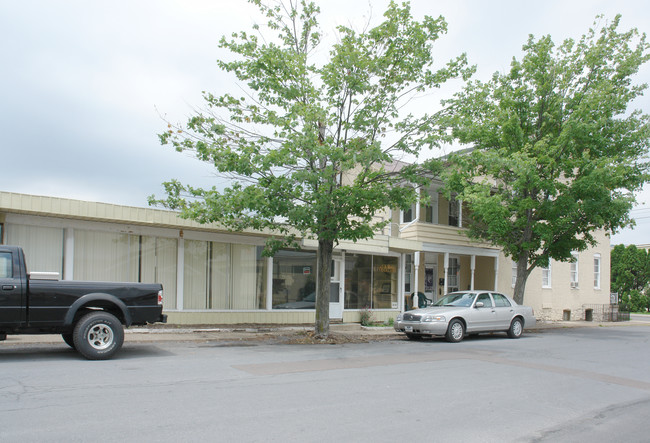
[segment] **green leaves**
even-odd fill
[[[312,59],[315,47],[321,43],[317,5],[306,1],[268,4],[254,0],[266,22],[265,26],[254,26],[252,32],[239,32],[220,40],[220,46],[230,51],[234,58],[217,62],[220,68],[233,74],[245,90],[243,98],[224,93],[204,93],[206,108],[191,117],[185,126],[169,126],[168,131],[160,135],[161,141],[213,165],[219,174],[231,178],[232,183],[222,189],[197,189],[173,181],[166,184],[167,198],[150,202],[181,211],[182,216],[204,223],[217,222],[233,230],[256,229],[277,234],[269,245],[270,251],[283,242],[293,244],[297,235],[335,242],[368,238],[387,221],[373,217],[385,208],[406,207],[416,200],[416,195],[410,182],[423,181],[414,166],[393,170],[384,167],[407,154],[418,154],[421,149],[437,142],[436,123],[434,116],[402,115],[401,108],[416,95],[453,77],[470,75],[471,71],[463,55],[434,72],[432,45],[448,28],[444,19],[425,17],[420,23],[412,18],[409,5],[391,2],[380,25],[362,32],[339,26],[339,39],[321,65]]]
[[[634,202],[633,193],[648,181],[649,120],[647,115],[628,111],[628,104],[645,90],[646,85],[633,85],[632,76],[650,57],[646,37],[635,30],[621,33],[617,30],[620,16],[597,31],[592,29],[576,43],[569,39],[557,48],[548,35],[537,40],[531,35],[523,48],[525,55],[521,61],[513,59],[510,71],[504,74],[496,73],[488,83],[472,82],[453,99],[446,101],[450,111],[444,118],[454,137],[463,143],[472,144],[474,149],[470,154],[452,156],[447,171],[447,192],[454,192],[471,206],[470,234],[503,247],[505,253],[519,262],[522,256],[529,270],[552,259],[565,261],[571,259],[571,252],[583,250],[596,243],[592,234],[597,230],[615,230],[630,223],[629,212]]]

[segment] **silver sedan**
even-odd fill
[[[519,338],[522,334],[525,327],[533,327],[536,321],[532,307],[518,305],[510,298],[497,292],[482,290],[452,292],[430,306],[402,313],[398,315],[394,325],[395,331],[404,332],[409,339],[416,339],[425,336],[445,336],[449,342],[460,342],[466,334],[489,332],[506,332],[510,338]]]

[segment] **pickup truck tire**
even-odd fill
[[[113,315],[107,312],[91,312],[82,317],[75,326],[73,334],[75,349],[85,357],[90,360],[103,360],[111,358],[122,346],[124,339],[124,332],[123,327],[119,320]]]
[[[77,349],[75,348],[74,339],[74,334],[72,333],[65,333],[61,334],[63,339],[65,343],[73,349]]]

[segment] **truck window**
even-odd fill
[[[12,261],[12,254],[8,252],[0,252],[0,278],[13,278]]]

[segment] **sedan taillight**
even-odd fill
[[[157,300],[158,305],[162,305],[163,303],[163,291],[162,289],[158,291],[158,295]]]

